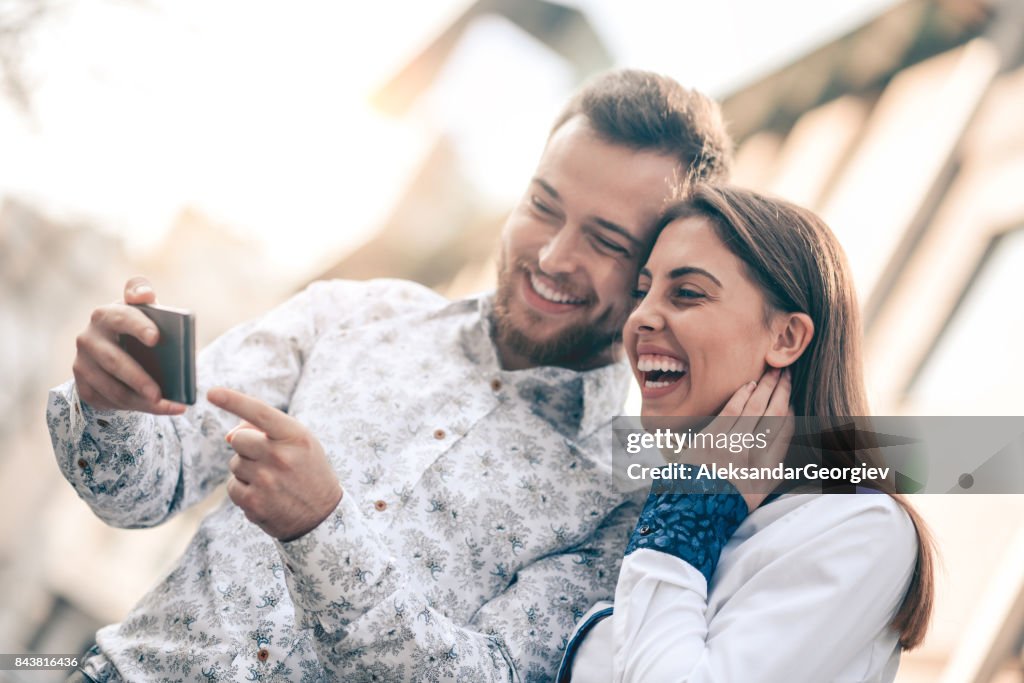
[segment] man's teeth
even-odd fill
[[[646,354],[639,356],[637,366],[638,370],[642,372],[660,371],[667,372],[685,372],[685,365],[679,360],[671,357],[657,354]],[[649,382],[648,386],[652,386]]]
[[[547,286],[531,274],[530,279],[531,284],[534,289],[542,298],[555,303],[580,304],[585,302],[579,299],[575,299],[568,295],[551,288]]]

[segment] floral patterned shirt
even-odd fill
[[[627,393],[628,369],[622,362],[583,373],[552,367],[502,371],[491,337],[491,297],[451,302],[423,287],[400,280],[318,282],[257,320],[230,330],[199,355],[199,402],[178,418],[92,409],[81,404],[72,381],[50,392],[47,417],[59,468],[99,518],[119,528],[157,525],[205,496],[226,479],[231,451],[223,437],[239,420],[204,401],[205,390],[218,383],[256,396],[296,417],[319,438],[345,490],[337,509],[311,533],[288,543],[267,536],[227,499],[205,518],[177,567],[119,623],[103,628],[84,670],[99,681],[322,681],[551,680],[574,623],[598,600],[611,598],[622,555],[640,507],[612,486],[610,421]]]

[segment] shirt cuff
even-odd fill
[[[130,411],[94,409],[80,399],[75,381],[70,380],[48,392],[47,421],[58,463],[65,475],[73,482],[87,471],[92,472],[95,468],[120,462],[123,458],[103,458],[101,444],[112,444],[130,452],[139,440],[144,418],[142,414]]]
[[[652,493],[648,498],[626,550],[626,556],[638,549],[650,549],[670,554],[690,564],[703,574],[709,583],[718,563],[723,548],[749,512],[746,502],[733,485],[724,479],[691,481],[690,493]]]
[[[333,513],[312,531],[297,539],[277,544],[285,564],[285,576],[293,602],[307,612],[315,613],[320,625],[332,632],[356,619],[397,589],[396,563],[389,555],[379,536],[367,526],[353,498],[346,492]]]

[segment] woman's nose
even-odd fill
[[[629,317],[626,324],[629,328],[639,332],[652,332],[660,330],[664,327],[664,318],[659,308],[650,294],[648,294],[640,300]]]

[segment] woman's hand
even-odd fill
[[[754,444],[750,447],[716,448],[689,448],[682,459],[692,465],[715,464],[718,472],[732,464],[735,468],[772,468],[784,461],[794,430],[793,412],[790,404],[792,384],[790,371],[773,368],[765,372],[759,381],[746,384],[736,391],[717,417],[703,429],[701,433],[714,435],[718,443],[727,434],[727,444]],[[750,510],[755,509],[778,484],[778,480],[729,477],[730,481],[743,496]],[[757,440],[757,435],[763,435],[763,439]]]

